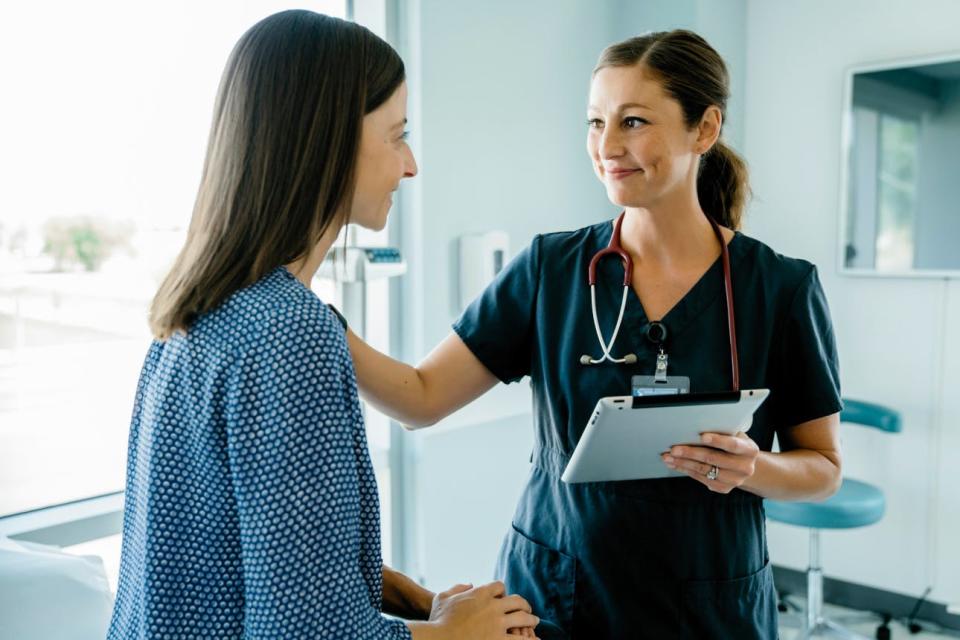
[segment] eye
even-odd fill
[[[623,124],[624,128],[631,129],[639,129],[642,125],[649,124],[649,121],[643,118],[634,116],[629,116],[623,119]]]
[[[408,140],[408,139],[410,135],[410,131],[408,130],[404,130],[406,131],[403,131],[399,138],[399,140],[404,141]]]
[[[591,118],[586,121],[588,128],[595,129],[599,129],[603,127],[603,121],[598,118]]]

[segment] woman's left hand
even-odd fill
[[[740,486],[754,475],[756,459],[759,455],[759,449],[755,442],[742,431],[733,436],[715,433],[701,433],[701,445],[676,445],[660,456],[667,467],[684,473],[703,484],[712,491],[725,494]],[[711,473],[715,466],[717,471]],[[711,474],[716,479],[710,479]]]

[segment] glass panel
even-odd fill
[[[166,2],[158,5],[115,0],[92,3],[4,3],[0,9],[0,74],[7,89],[0,104],[0,172],[5,180],[0,196],[0,515],[115,491],[123,487],[128,425],[137,378],[149,341],[145,308],[182,241],[200,176],[215,92],[228,54],[239,36],[260,18],[290,6],[280,0],[251,0],[241,3]],[[343,17],[346,0],[306,2],[307,8]]]
[[[876,241],[876,267],[881,270],[909,270],[914,264],[914,235],[919,127],[917,122],[883,114],[880,118],[880,133],[878,191],[878,227]]]

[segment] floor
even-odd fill
[[[891,637],[896,640],[904,640],[911,638],[918,640],[955,640],[960,637],[960,632],[949,630],[942,631],[933,624],[921,622],[925,630],[913,636],[905,625],[900,622],[895,621],[890,623]],[[862,613],[828,604],[824,608],[824,616],[846,626],[849,629],[869,639],[876,638],[876,631],[880,622],[879,618],[874,622],[847,624],[843,622],[844,617],[860,617]],[[796,640],[800,638],[800,631],[787,616],[782,614],[780,630],[780,640]],[[827,635],[817,636],[817,637],[828,638],[838,638],[843,636]]]

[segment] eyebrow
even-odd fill
[[[407,118],[402,119],[404,120],[398,122],[391,127],[391,131],[395,130],[399,128],[403,128],[407,123],[408,122]]]
[[[644,104],[636,103],[630,102],[632,103],[625,103],[619,106],[618,111],[623,111],[632,108],[638,108],[647,110],[651,110],[651,108]],[[588,108],[589,111],[599,111],[599,108],[593,105],[589,105]]]

